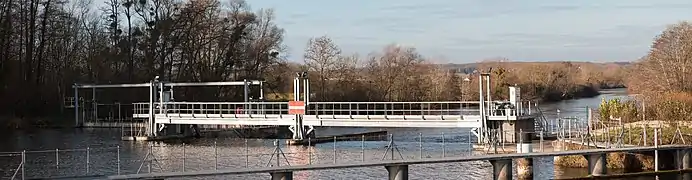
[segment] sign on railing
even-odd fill
[[[289,114],[305,114],[305,106],[304,101],[289,101],[289,105],[288,110],[289,110]]]

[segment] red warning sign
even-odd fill
[[[304,101],[289,101],[288,106],[289,104],[288,111],[289,109],[289,114],[305,114],[305,105]]]

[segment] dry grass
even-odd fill
[[[607,167],[613,169],[624,169],[632,171],[642,170],[649,169],[653,169],[654,160],[652,156],[643,154],[616,153],[611,153],[607,155]],[[561,166],[565,167],[586,168],[588,167],[588,163],[585,157],[578,155],[572,156],[563,156],[556,159],[555,164]],[[584,146],[577,144],[568,143],[564,143],[562,147],[565,148],[562,150],[570,150],[593,149],[590,147]]]
[[[638,125],[631,126],[625,124],[624,128],[618,127],[612,127],[608,133],[599,133],[593,137],[600,140],[604,140],[610,137],[610,142],[617,142],[618,139],[622,138],[624,144],[643,145],[645,140],[647,145],[653,145],[655,141],[654,132],[655,131],[653,127],[646,127],[646,133],[644,133],[644,128]],[[671,124],[663,124],[658,130],[658,145],[677,144],[692,144],[692,128],[688,126],[677,126],[677,124],[669,125]],[[600,130],[596,130],[596,132],[600,132]]]

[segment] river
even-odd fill
[[[87,174],[87,158],[89,175],[116,175],[119,163],[122,174],[135,173],[140,166],[142,160],[150,150],[151,143],[120,141],[120,129],[42,129],[31,131],[17,131],[0,133],[0,152],[9,152],[43,150],[50,150],[45,152],[29,152],[25,155],[27,162],[25,168],[28,177],[66,176]],[[230,138],[203,138],[156,143],[153,149],[155,162],[151,166],[152,171],[182,171],[185,163],[185,171],[204,170],[214,169],[216,164],[218,169],[242,168],[248,165],[254,167],[266,166],[269,155],[246,157],[245,152],[252,154],[272,154],[275,149],[272,140],[246,140]],[[423,135],[423,157],[460,156],[469,156],[468,129],[458,128],[386,128],[393,136],[397,147],[404,158],[419,158],[420,152],[418,139],[419,133]],[[326,143],[311,147],[282,146],[281,150],[285,153],[291,165],[314,163],[334,163],[334,146],[336,146],[337,162],[350,162],[361,161],[365,153],[365,160],[376,160],[382,158],[389,141],[382,141],[351,141],[347,142]],[[488,162],[475,162],[420,165],[410,166],[409,171],[411,179],[490,179],[492,168]],[[624,89],[602,91],[602,95],[592,98],[584,98],[540,105],[548,119],[556,118],[558,108],[561,116],[571,116],[586,117],[586,107],[598,107],[602,98],[626,97]],[[383,179],[387,173],[384,168],[356,168],[348,169],[295,172],[294,179]],[[587,175],[587,170],[582,168],[562,168],[554,166],[552,158],[542,158],[534,160],[534,179],[546,179],[572,177],[579,177]],[[2,179],[10,178],[21,161],[21,156],[10,156],[6,153],[0,153],[0,168]],[[341,133],[358,132],[384,129],[378,128],[317,128],[317,136],[327,136]],[[266,179],[270,177],[266,174],[240,176],[208,177],[198,179]],[[79,149],[88,147],[90,151],[58,151],[56,160],[56,149]],[[141,171],[146,172],[150,169],[145,164]],[[312,154],[314,160],[308,160],[308,154]],[[399,153],[395,152],[395,158],[399,158]],[[273,160],[270,164],[275,165],[277,161]],[[116,160],[119,153],[120,163]],[[282,166],[287,164],[282,160]],[[183,153],[186,158],[182,161]],[[441,134],[445,134],[444,141]]]

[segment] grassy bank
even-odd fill
[[[611,127],[608,131],[596,130],[594,138],[596,138],[600,141],[604,141],[610,139],[610,142],[617,142],[618,139],[622,139],[624,144],[639,145],[644,145],[645,140],[647,145],[654,145],[655,140],[654,133],[655,129],[651,126],[643,127],[642,123],[635,122],[633,123],[629,123],[621,127]],[[677,144],[692,144],[692,128],[689,126],[682,126],[673,125],[663,122],[660,128],[658,128],[658,145]]]

